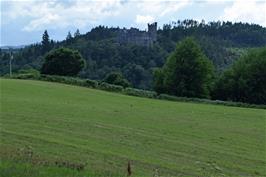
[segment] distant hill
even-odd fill
[[[12,50],[21,49],[26,47],[26,45],[20,45],[16,46],[0,46],[0,49],[3,50]]]
[[[260,47],[266,45],[266,28],[255,24],[224,22],[211,22],[206,24],[204,21],[200,22],[192,20],[186,20],[182,21],[177,21],[170,24],[165,24],[162,29],[157,29],[152,28],[152,33],[139,31],[138,29],[125,29],[101,26],[96,27],[85,34],[75,34],[75,37],[68,36],[66,40],[58,42],[51,40],[50,45],[50,49],[57,48],[63,46],[79,50],[87,62],[87,67],[78,75],[81,77],[100,80],[112,71],[119,71],[131,82],[134,87],[147,89],[151,89],[152,85],[152,72],[155,67],[161,67],[164,63],[168,55],[174,50],[176,43],[185,37],[192,36],[197,40],[208,57],[214,64],[218,73],[232,64],[237,58],[245,53],[248,48]],[[14,55],[13,67],[15,71],[20,69],[33,68],[39,69],[42,64],[44,54],[41,43],[31,45],[19,50]],[[8,56],[2,50],[0,64],[0,74],[2,75],[8,72]]]

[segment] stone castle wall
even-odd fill
[[[148,31],[140,31],[140,30],[135,28],[125,29],[121,29],[118,33],[117,39],[120,44],[130,43],[132,44],[145,46],[149,46],[153,45],[154,42],[157,41],[157,24],[156,22],[152,24],[148,24]]]

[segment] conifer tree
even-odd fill
[[[50,41],[49,36],[47,30],[45,30],[42,37],[42,49],[43,53],[45,53],[50,50]]]
[[[74,34],[74,37],[76,37],[80,36],[80,32],[78,28]]]

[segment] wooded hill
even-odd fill
[[[200,45],[207,57],[212,61],[216,68],[218,74],[234,62],[234,60],[246,52],[247,48],[261,47],[266,45],[266,28],[255,24],[224,22],[199,22],[192,20],[185,20],[183,21],[177,21],[170,24],[163,25],[163,28],[157,30],[157,41],[151,46],[146,46],[136,45],[131,43],[123,44],[118,43],[116,39],[121,28],[99,26],[94,28],[85,34],[81,34],[77,31],[74,35],[68,34],[66,40],[58,42],[49,39],[47,44],[42,43],[32,44],[22,49],[14,50],[13,71],[15,72],[21,69],[27,69],[31,68],[40,69],[43,62],[43,56],[51,50],[62,46],[78,50],[86,61],[87,65],[83,71],[79,73],[79,77],[101,80],[109,73],[113,71],[121,72],[135,88],[152,89],[152,73],[154,68],[162,66],[169,55],[174,49],[178,41],[188,36],[193,36]],[[9,71],[9,50],[2,50],[0,53],[0,74],[5,76]]]

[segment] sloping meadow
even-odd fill
[[[1,159],[0,174],[4,176],[127,176],[129,163],[132,176],[265,176],[265,167],[266,163],[265,156],[265,132],[266,110],[262,109],[232,107],[217,105],[194,103],[175,102],[163,100],[137,97],[83,87],[47,82],[28,80],[1,79],[1,138],[0,155]]]

